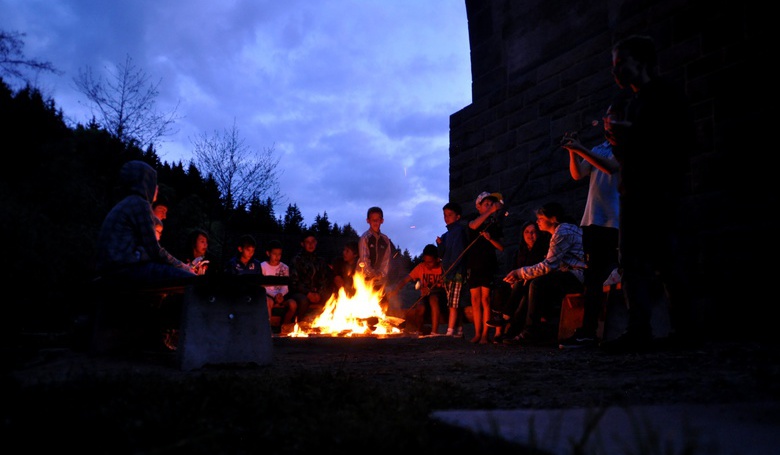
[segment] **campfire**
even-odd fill
[[[403,333],[398,327],[404,320],[386,315],[381,305],[384,289],[373,290],[373,280],[367,280],[359,270],[354,277],[354,295],[348,296],[342,287],[337,295],[330,298],[323,308],[322,312],[309,324],[303,323],[297,324],[288,336],[293,337],[325,336],[338,337],[353,337],[364,336],[387,337]]]

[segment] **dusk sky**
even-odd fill
[[[62,109],[68,122],[86,124],[92,116],[85,97],[75,87],[74,78],[85,68],[105,78],[107,69],[124,63],[127,57],[154,82],[160,81],[156,111],[178,113],[172,135],[163,138],[156,150],[163,161],[190,163],[194,141],[203,135],[221,134],[235,125],[246,147],[259,152],[272,147],[280,161],[277,169],[283,201],[274,209],[278,218],[289,204],[297,204],[309,226],[318,213],[341,226],[350,223],[359,234],[367,230],[366,209],[375,205],[382,207],[386,216],[382,229],[394,243],[415,256],[445,230],[441,207],[447,202],[449,181],[449,116],[471,103],[471,79],[467,20],[464,0],[285,0],[242,0],[225,2],[182,0],[112,2],[104,0],[0,0],[0,30],[24,33],[24,57],[51,62],[62,74],[42,74],[33,82]]]

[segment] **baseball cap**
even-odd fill
[[[477,196],[476,200],[476,204],[478,205],[487,197],[492,197],[496,199],[499,203],[503,205],[503,197],[501,193],[495,192],[494,193],[482,192]]]

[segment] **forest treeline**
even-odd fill
[[[5,246],[3,278],[8,285],[6,304],[9,310],[3,317],[5,335],[32,330],[52,330],[66,323],[86,305],[88,283],[94,278],[93,263],[97,234],[103,219],[110,209],[123,195],[117,185],[120,166],[130,160],[144,160],[157,170],[161,196],[170,206],[161,244],[178,257],[185,257],[187,234],[194,229],[205,229],[210,235],[209,254],[223,263],[234,253],[238,236],[248,233],[257,237],[260,260],[264,259],[263,246],[272,239],[279,239],[284,245],[284,261],[288,263],[299,250],[301,234],[306,230],[314,231],[320,240],[317,251],[328,261],[338,255],[347,241],[359,236],[351,225],[332,223],[324,212],[308,226],[296,204],[289,204],[284,214],[276,215],[271,199],[254,199],[237,207],[225,201],[213,179],[192,164],[162,162],[153,146],[143,150],[132,142],[124,142],[100,127],[94,120],[86,125],[69,126],[53,99],[44,99],[39,89],[29,86],[14,91],[0,78],[0,137],[5,164],[0,181],[0,206]],[[420,258],[412,258],[406,249],[396,256],[394,267],[400,275],[404,273]]]

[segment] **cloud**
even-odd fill
[[[227,2],[187,0],[117,2],[78,0],[0,0],[0,29],[27,33],[25,55],[49,61],[66,73],[60,76],[41,75],[39,83],[71,120],[86,123],[91,115],[72,81],[80,69],[90,67],[95,71],[123,62],[128,55],[155,82],[160,81],[156,108],[163,112],[177,111],[176,134],[158,145],[158,153],[165,161],[190,163],[193,139],[235,126],[248,147],[258,150],[273,148],[279,157],[280,185],[287,202],[274,209],[283,215],[288,202],[297,204],[309,225],[317,214],[327,213],[331,223],[350,224],[360,233],[367,228],[365,211],[374,204],[386,210],[383,229],[395,243],[416,255],[444,229],[441,211],[449,192],[449,116],[472,102],[467,19],[463,2],[404,0],[339,0],[320,2],[297,0],[239,0]]]

